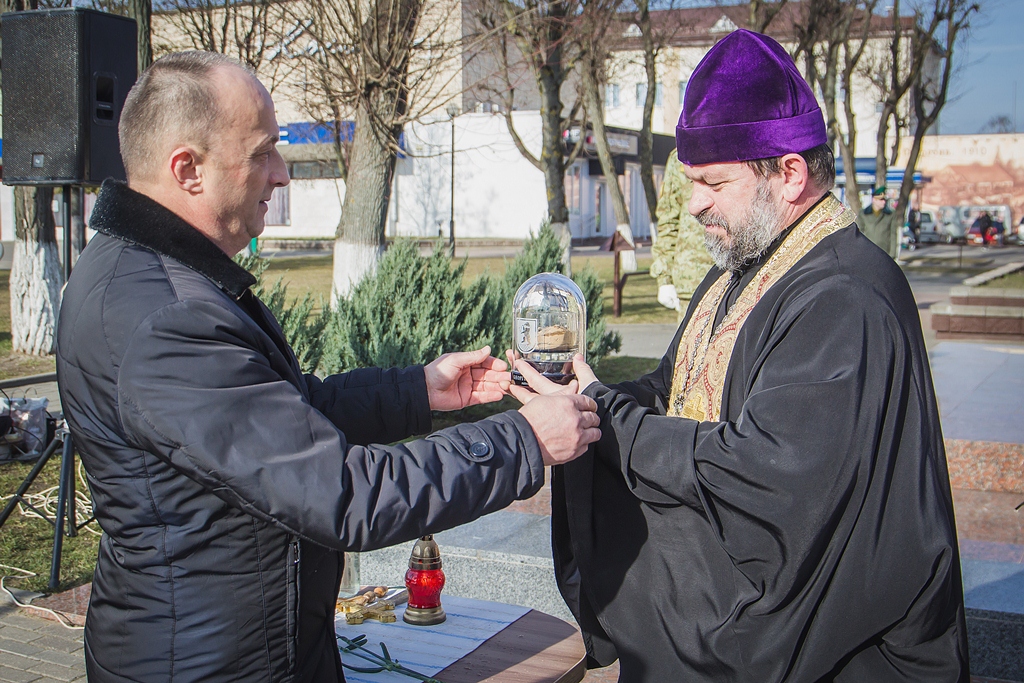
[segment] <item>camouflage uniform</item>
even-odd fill
[[[684,174],[682,165],[674,153],[669,155],[657,208],[657,239],[652,248],[653,260],[649,274],[656,279],[659,285],[673,284],[680,300],[680,312],[685,311],[686,306],[694,291],[714,263],[705,248],[704,229],[688,211],[688,205],[692,196],[693,184]]]

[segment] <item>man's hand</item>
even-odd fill
[[[554,465],[566,463],[582,455],[590,444],[601,438],[600,420],[596,413],[597,405],[591,398],[576,394],[554,394],[550,395],[535,395],[530,402],[522,406],[519,411],[530,424],[540,445],[544,465]]]
[[[504,397],[510,380],[505,362],[489,355],[490,347],[486,346],[476,351],[449,353],[441,356],[424,368],[430,409],[440,411],[458,410],[469,406],[497,401]]]

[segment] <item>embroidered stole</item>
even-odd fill
[[[783,242],[742,292],[717,329],[711,329],[732,274],[726,271],[705,293],[687,324],[678,347],[667,415],[705,421],[719,421],[726,374],[738,334],[747,318],[764,294],[822,239],[856,222],[854,214],[830,194],[791,230]]]

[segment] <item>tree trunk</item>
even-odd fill
[[[616,229],[633,245],[633,237],[627,208],[614,166],[614,162],[607,141],[607,134],[604,124],[603,109],[598,87],[597,70],[604,66],[596,62],[591,52],[581,60],[582,70],[582,84],[584,92],[584,101],[589,113],[593,128],[595,144],[608,189],[617,223]],[[624,271],[635,272],[637,267],[634,249],[622,253]]]
[[[641,176],[648,208],[652,239],[656,234],[658,197],[653,174],[653,140],[652,121],[657,89],[657,80],[655,58],[655,48],[649,10],[649,0],[639,0],[638,5],[640,11],[639,24],[643,36],[644,52],[644,65],[647,82],[647,90],[643,110],[643,116],[640,134],[638,154],[641,171]]]
[[[14,191],[16,240],[10,281],[12,345],[14,350],[33,355],[46,355],[55,352],[55,333],[63,276],[57,250],[55,227],[52,211],[53,189],[45,187],[16,187]]]
[[[556,48],[541,68],[537,79],[541,94],[542,145],[540,157],[540,164],[544,174],[548,208],[548,219],[550,227],[558,237],[562,247],[562,259],[566,274],[571,276],[571,234],[565,194],[565,160],[561,113],[562,109],[560,90],[563,79],[561,60],[561,48]]]
[[[127,0],[126,10],[127,16],[137,21],[137,63],[138,70],[140,74],[153,62],[151,35],[152,0]]]
[[[365,277],[375,272],[378,261],[385,248],[385,226],[396,160],[395,153],[388,147],[388,141],[376,130],[367,107],[361,104],[356,111],[354,136],[351,147],[343,207],[336,234],[333,271],[332,306],[340,298],[347,297],[355,286]]]
[[[73,187],[71,197],[72,237],[73,264],[75,263],[86,245],[86,229],[84,212],[85,208],[85,201],[84,192],[82,187]]]

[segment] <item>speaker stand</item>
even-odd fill
[[[71,199],[72,185],[62,185],[62,212],[63,232],[64,236],[63,247],[64,256],[63,261],[63,268],[64,282],[67,283],[71,273],[72,264],[73,244],[72,245],[73,232],[71,216]]]
[[[49,589],[56,590],[59,585],[60,567],[64,536],[75,537],[84,526],[93,521],[94,517],[77,524],[75,499],[76,479],[73,442],[65,425],[57,429],[54,437],[44,450],[36,464],[22,482],[13,496],[0,514],[0,529],[4,525],[19,503],[26,506],[53,526],[55,530],[51,562]],[[56,513],[54,518],[50,518],[47,514],[27,501],[24,496],[53,454],[57,450],[58,446],[62,446],[62,460]]]

